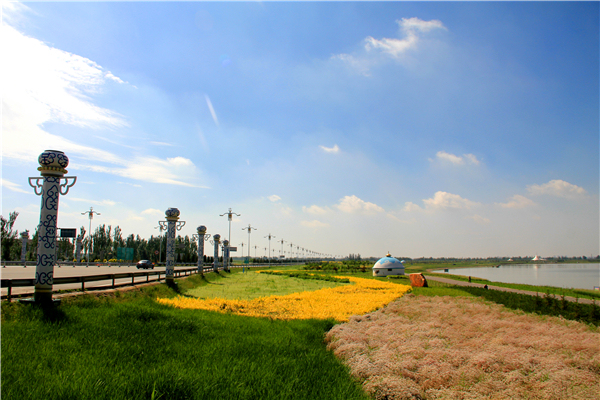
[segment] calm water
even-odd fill
[[[449,274],[477,277],[498,282],[513,283],[570,288],[594,289],[595,286],[600,286],[600,263],[586,263],[584,264],[527,264],[501,265],[498,267],[488,267],[466,268],[449,269]],[[444,273],[444,270],[436,270],[437,273]]]

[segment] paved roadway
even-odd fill
[[[163,272],[160,278],[164,281],[165,266],[156,267],[152,270],[138,269],[134,266],[121,266],[115,265],[109,266],[101,266],[91,265],[88,267],[84,266],[63,266],[54,268],[54,277],[73,277],[95,275],[127,273],[130,272],[159,271]],[[35,277],[36,266],[7,266],[0,269],[0,275],[2,279],[30,279]],[[104,280],[106,281],[85,282],[85,288],[88,289],[112,286],[112,280]],[[22,287],[12,288],[12,295],[29,294],[33,294],[34,290],[33,286],[29,287]],[[68,284],[54,285],[54,290],[81,289],[81,283]],[[132,277],[115,280],[115,284],[131,284]],[[134,283],[141,283],[146,282],[146,276],[141,276],[134,279]],[[6,296],[8,292],[8,288],[2,288],[1,295]],[[174,268],[177,269],[189,268],[192,266],[183,266]],[[150,276],[150,280],[156,280],[159,276]]]
[[[448,284],[462,286],[469,286],[483,288],[484,284],[469,282],[462,281],[439,277],[427,275],[424,274],[427,280],[435,281]],[[546,293],[521,290],[510,288],[502,287],[498,286],[488,285],[488,289],[492,290],[496,290],[536,296],[536,295],[545,296]],[[594,300],[582,298],[577,299],[573,297],[565,296],[565,300],[573,302],[579,301],[577,302],[581,303],[592,304]],[[561,298],[558,296],[554,296],[558,299]]]

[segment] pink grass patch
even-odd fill
[[[479,399],[483,398],[504,399],[600,399],[600,335],[597,330],[581,323],[552,317],[544,317],[507,310],[502,306],[473,298],[431,297],[407,295],[379,310],[366,315],[351,317],[347,323],[336,325],[326,336],[328,348],[349,365],[354,376],[363,381],[364,389],[378,399]]]

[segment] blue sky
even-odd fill
[[[219,216],[230,208],[241,215],[232,222],[232,245],[247,244],[248,234],[241,229],[249,224],[257,228],[251,235],[252,255],[264,255],[269,232],[285,244],[334,255],[346,254],[451,257],[598,255],[599,251],[599,2],[139,2],[43,3],[3,3],[2,40],[2,214],[19,211],[16,228],[34,230],[39,220],[39,201],[26,179],[37,174],[37,156],[45,149],[63,150],[70,159],[69,174],[78,176],[77,184],[60,200],[59,227],[89,226],[84,212],[91,206],[101,213],[92,224],[120,225],[124,233],[150,237],[169,206],[178,208],[186,225],[180,233],[192,235],[198,225],[206,225],[209,233],[227,234],[227,219]],[[278,256],[281,244],[271,244]]]

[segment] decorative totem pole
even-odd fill
[[[29,238],[29,231],[27,230],[21,233],[22,244],[21,259],[21,261],[24,265],[26,261],[27,245]]]
[[[204,241],[210,238],[211,234],[206,234],[207,228],[202,225],[197,228],[197,234],[193,234],[192,236],[194,240],[198,240],[198,273],[203,275],[204,250]]]
[[[213,236],[214,250],[214,261],[213,265],[214,267],[214,271],[217,272],[219,267],[219,262],[218,255],[219,251],[220,239],[221,238],[220,234],[214,234]]]
[[[224,270],[228,272],[229,272],[229,240],[224,240],[223,243],[223,262]]]
[[[83,235],[79,234],[76,239],[76,262],[79,263],[81,262],[81,253],[82,247]]]
[[[68,171],[64,168],[68,167],[69,160],[63,152],[54,150],[46,150],[39,156],[38,161],[40,165],[39,169],[42,177],[29,177],[29,183],[34,189],[36,195],[41,195],[41,201],[40,222],[38,228],[37,260],[36,267],[34,301],[39,304],[52,302],[53,271],[55,262],[56,237],[57,229],[57,217],[59,201],[59,195],[66,195],[70,189],[76,182],[76,176],[64,176]]]
[[[185,224],[185,221],[178,221],[180,213],[177,208],[170,208],[165,212],[167,221],[159,221],[160,226],[166,227],[167,233],[166,265],[166,283],[170,285],[174,284],[174,259],[176,230],[181,230]]]

